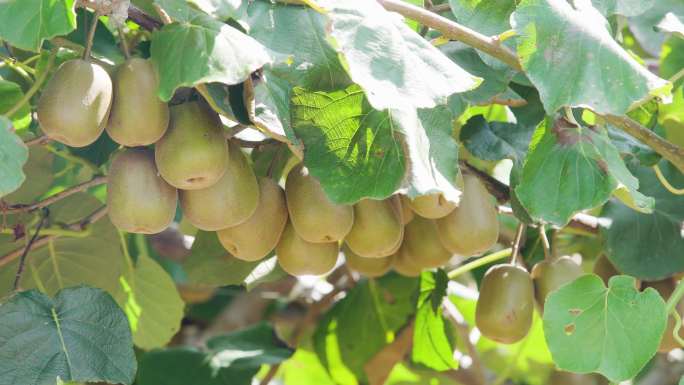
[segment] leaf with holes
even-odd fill
[[[42,45],[43,40],[68,33],[76,28],[76,15],[74,9],[74,0],[2,0],[0,4],[0,38],[19,48],[32,51],[38,51]]]
[[[35,290],[18,293],[0,307],[0,383],[18,385],[54,385],[58,377],[68,381],[131,384],[135,377],[137,363],[134,354],[130,330],[125,316],[110,295],[101,290],[87,287],[75,287],[60,290],[53,299]]]
[[[616,276],[610,279],[609,288],[605,287],[601,278],[595,275],[585,275],[551,293],[545,303],[544,318],[544,333],[555,363],[563,370],[580,373],[598,372],[614,382],[619,382],[635,377],[656,353],[667,322],[665,303],[656,290],[648,288],[642,292],[637,292],[635,279],[627,276]]]
[[[565,106],[585,106],[601,113],[623,114],[634,103],[650,94],[665,97],[669,96],[672,84],[654,75],[640,64],[613,39],[606,26],[607,20],[587,2],[578,2],[575,9],[565,0],[523,0],[511,17],[511,21],[518,35],[518,55],[526,74],[539,91],[546,111],[550,114]]]

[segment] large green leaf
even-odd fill
[[[257,266],[260,261],[250,262],[246,262],[231,256],[227,250],[221,245],[215,232],[199,231],[192,246],[191,253],[186,259],[183,265],[188,277],[188,283],[216,287],[231,285],[241,285],[244,281]]]
[[[517,198],[532,218],[539,219],[559,225],[565,225],[572,215],[580,210],[592,208],[605,203],[619,183],[626,188],[638,208],[644,211],[652,210],[653,200],[638,192],[639,182],[629,171],[624,164],[617,150],[607,136],[606,129],[599,127],[588,128],[575,125],[562,118],[555,120],[548,118],[536,130],[522,170],[522,176],[515,190]]]
[[[314,344],[316,353],[323,364],[338,383],[348,383],[349,370],[363,383],[365,378],[364,364],[388,342],[388,334],[395,332],[404,325],[415,308],[420,280],[391,274],[379,279],[361,282],[350,291],[345,298],[334,305],[318,325],[314,335]]]
[[[684,38],[684,17],[679,17],[671,12],[665,15],[665,16],[657,26],[658,29],[665,32],[673,34],[681,38]]]
[[[446,103],[447,98],[454,93],[467,91],[476,87],[482,79],[474,77],[444,56],[441,52],[422,37],[405,25],[401,19],[383,9],[378,3],[373,1],[337,0],[327,0],[320,2],[327,11],[326,15],[330,20],[329,34],[333,38],[352,80],[363,88],[371,105],[378,110],[390,108],[431,108],[437,105]]]
[[[546,111],[550,114],[564,106],[585,106],[601,113],[624,114],[633,103],[651,94],[665,96],[670,93],[671,84],[651,73],[627,53],[612,37],[606,26],[607,22],[603,16],[586,2],[576,3],[575,9],[565,0],[523,0],[510,18],[518,35],[518,55],[526,74],[539,91]]]
[[[248,2],[246,3],[240,0],[187,0],[195,5],[200,9],[208,14],[223,20],[230,18],[239,19],[245,14]]]
[[[271,60],[265,48],[255,40],[229,25],[220,22],[178,0],[156,0],[177,22],[166,25],[159,31],[155,31],[152,38],[151,57],[158,69],[160,77],[159,97],[168,102],[177,88],[185,86],[189,87],[200,83],[219,82],[231,85],[242,82],[249,77],[251,73],[262,67]]]
[[[292,99],[292,122],[296,135],[304,142],[305,154],[304,161],[311,172],[321,183],[328,196],[334,201],[341,203],[353,203],[365,197],[380,199],[389,196],[401,186],[411,197],[439,191],[450,201],[458,201],[460,193],[454,185],[458,172],[458,147],[451,137],[452,114],[447,107],[416,110],[412,109],[383,111],[373,110],[359,86],[353,85],[342,91],[330,92],[310,92],[297,88]],[[400,185],[406,174],[408,178]]]
[[[684,3],[679,0],[658,0],[644,13],[629,19],[629,26],[630,30],[635,36],[643,49],[652,55],[657,57],[661,51],[661,47],[667,36],[658,30],[657,26],[664,18],[666,14],[672,13],[682,18],[684,17]]]
[[[438,371],[444,371],[457,368],[458,364],[454,359],[454,348],[450,334],[449,324],[445,322],[442,312],[442,301],[446,294],[448,279],[444,271],[440,269],[435,272],[423,272],[421,276],[420,291],[415,319],[412,353],[412,360]]]
[[[0,116],[0,198],[18,189],[24,181],[25,177],[22,168],[28,159],[28,149],[21,139],[12,130],[12,124],[5,116]]]
[[[24,93],[22,90],[20,85],[16,83],[0,79],[0,115],[4,114],[9,110],[24,97]],[[21,130],[27,128],[31,122],[30,107],[28,103],[25,103],[11,118],[15,130]]]
[[[642,186],[643,192],[655,198],[655,208],[653,213],[649,215],[639,213],[617,202],[608,202],[601,215],[612,220],[610,227],[601,229],[606,241],[607,255],[611,261],[620,271],[638,278],[648,280],[662,279],[684,270],[684,260],[680,258],[684,245],[684,239],[681,234],[681,224],[684,219],[684,197],[675,195],[664,188],[657,179],[652,169],[640,166],[635,172]],[[673,185],[684,186],[684,176],[664,160],[659,164],[664,174]]]
[[[616,14],[629,17],[642,14],[652,7],[656,1],[654,0],[592,0],[594,7],[607,17]]]
[[[535,129],[533,126],[526,126],[519,124],[500,122],[489,122],[481,115],[476,115],[468,120],[461,130],[460,135],[460,139],[469,152],[480,159],[494,161],[500,160],[506,158],[518,161],[522,161],[526,154],[533,133]]]
[[[0,3],[0,37],[16,47],[32,51],[38,51],[42,44],[43,40],[68,33],[76,28],[76,15],[74,11],[74,0],[5,0]]]
[[[223,367],[229,367],[237,369],[258,368],[263,364],[272,365],[277,364],[287,359],[292,356],[293,350],[277,337],[274,328],[267,323],[263,321],[255,325],[224,335],[218,336],[211,339],[207,342],[207,347],[215,353],[214,361]]]
[[[23,168],[25,174],[31,176],[24,181],[19,189],[8,195],[2,199],[11,204],[28,204],[34,201],[47,191],[52,184],[54,177],[53,164],[55,155],[44,148],[40,146],[33,146],[29,148],[29,155],[28,160]]]
[[[555,363],[563,370],[582,373],[595,372],[602,374],[614,382],[619,382],[635,377],[656,353],[667,322],[667,318],[664,301],[654,289],[648,288],[642,292],[636,291],[634,278],[626,276],[618,276],[611,278],[608,289],[604,286],[603,281],[597,275],[586,275],[550,294],[545,303],[544,316],[544,332]]]
[[[18,293],[0,307],[0,383],[16,385],[54,385],[58,377],[68,381],[131,384],[134,380],[137,364],[133,349],[130,330],[125,316],[110,295],[98,289],[85,287],[75,287],[59,291],[53,299],[35,290]]]

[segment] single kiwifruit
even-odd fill
[[[396,253],[391,256],[392,262],[392,267],[395,271],[401,275],[409,277],[416,277],[420,275],[422,271],[422,267],[417,264],[405,251],[405,249],[402,245]]]
[[[581,374],[562,371],[554,371],[549,378],[547,384],[550,385],[607,385],[608,381],[603,377],[597,374]]]
[[[413,263],[423,268],[432,268],[444,265],[449,261],[452,255],[442,244],[437,234],[437,229],[434,220],[424,218],[420,216],[416,215],[412,221],[405,226],[402,248],[407,257],[411,259]]]
[[[184,214],[193,225],[202,230],[213,231],[235,226],[249,219],[255,211],[259,202],[259,188],[256,177],[245,155],[237,145],[230,143],[226,173],[213,185],[203,189],[180,191],[180,203]]]
[[[121,230],[133,233],[153,234],[161,232],[172,223],[176,211],[178,194],[176,189],[168,184],[159,176],[155,165],[153,151],[142,148],[131,148],[114,155],[108,175],[107,196],[108,214],[113,224]]]
[[[276,248],[276,253],[278,262],[282,269],[288,273],[295,276],[304,275],[322,275],[333,269],[336,263],[339,253],[339,242],[317,243],[309,242],[300,237],[295,230],[291,222],[288,222]]]
[[[114,96],[108,124],[106,128],[108,134],[116,142],[122,145],[130,147],[151,145],[156,142],[164,135],[169,123],[169,109],[166,103],[162,102],[157,95],[159,83],[158,76],[154,66],[149,60],[138,58],[131,58],[118,67],[113,79],[113,86]]]
[[[318,181],[300,164],[292,169],[287,176],[285,191],[290,221],[299,235],[308,242],[329,242],[342,240],[349,232],[353,224],[353,207],[349,205],[341,205],[333,203],[326,195]]]
[[[673,316],[669,315],[667,324],[658,349],[659,352],[668,352],[674,349],[683,347],[677,342],[674,336],[674,329],[677,322]],[[676,285],[674,281],[670,278],[658,281],[643,282],[643,289],[650,287],[658,291],[658,292],[666,302],[674,292]],[[679,314],[682,315],[682,307],[684,307],[684,303],[680,301],[680,302],[676,307]],[[680,338],[684,338],[684,332],[680,329],[679,334]]]
[[[85,60],[77,59],[62,63],[43,91],[37,107],[37,115],[42,131],[50,138],[72,147],[83,147],[95,142],[102,133],[107,122],[112,102],[112,82],[108,73],[100,66]]]
[[[174,106],[170,108],[170,121],[168,129],[164,135],[155,145],[155,159],[161,176],[170,184],[180,189],[191,190],[206,188],[217,182],[223,175],[227,168],[228,152],[228,147],[224,137],[221,122],[217,114],[203,103],[195,101]]]
[[[259,202],[255,211],[248,220],[236,226],[216,231],[220,242],[235,258],[247,261],[256,261],[266,256],[276,247],[287,222],[288,214],[283,190],[276,182],[267,178],[258,178],[259,190]]]
[[[599,276],[603,281],[606,286],[607,286],[611,277],[618,275],[620,275],[620,273],[615,267],[608,259],[605,255],[600,255],[595,262],[593,269],[593,273]]]
[[[476,176],[465,174],[464,179],[464,189],[459,206],[446,216],[437,220],[438,234],[445,247],[453,253],[464,256],[476,255],[488,250],[497,242],[499,230],[496,207],[492,197]]]
[[[535,288],[535,296],[538,304],[543,312],[545,300],[549,293],[556,290],[565,284],[574,280],[583,274],[581,267],[569,256],[563,256],[553,260],[545,260],[535,264],[531,272]]]
[[[476,307],[476,325],[483,335],[498,342],[509,344],[517,342],[526,336],[531,326],[534,308],[534,288],[532,280],[528,272],[521,267],[510,264],[501,264],[492,267],[486,272],[480,286],[479,298]]]
[[[404,229],[401,219],[401,205],[397,196],[393,196],[385,200],[379,200],[363,199],[354,206],[354,223],[351,230],[344,240],[352,251],[361,256],[369,258],[379,258],[388,256],[396,252],[401,244]]]
[[[404,195],[399,195],[400,199],[400,203],[402,215],[402,224],[405,225],[412,221],[415,215],[413,210],[411,209],[410,205],[410,201],[408,197]]]
[[[197,304],[206,302],[210,300],[214,296],[216,292],[216,288],[210,287],[201,286],[184,284],[177,284],[177,289],[183,301],[187,304]]]
[[[435,193],[415,197],[409,201],[411,209],[417,214],[425,218],[435,219],[444,217],[453,211],[458,205],[449,201],[440,193]]]
[[[367,258],[359,256],[352,251],[347,246],[343,246],[343,250],[345,257],[346,264],[350,269],[368,277],[380,277],[389,271],[392,266],[392,257],[374,258]]]

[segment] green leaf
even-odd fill
[[[247,4],[239,0],[189,0],[189,2],[196,5],[200,9],[206,13],[222,20],[225,20],[230,18],[237,19],[241,18],[246,13]]]
[[[0,79],[0,115],[4,114],[12,108],[18,102],[24,97],[24,93],[22,90],[20,85],[16,83]],[[25,103],[17,112],[15,112],[11,118],[14,128],[18,131],[27,128],[32,121],[30,113],[31,112],[29,103]]]
[[[191,253],[185,260],[183,267],[188,276],[188,283],[207,286],[217,287],[229,285],[241,285],[256,267],[260,261],[250,262],[246,262],[231,256],[227,250],[221,245],[215,232],[199,231],[193,244],[191,249]]]
[[[654,289],[648,288],[642,292],[637,292],[635,279],[627,276],[617,276],[610,279],[608,289],[603,285],[603,281],[596,275],[586,275],[550,294],[545,303],[544,318],[544,330],[554,361],[560,369],[579,373],[598,372],[614,382],[619,382],[635,377],[656,353],[667,322],[667,318],[664,301]]]
[[[684,197],[672,194],[663,187],[657,179],[652,169],[647,167],[640,167],[634,171],[643,187],[643,192],[655,198],[654,212],[648,215],[637,212],[617,202],[609,202],[602,211],[601,216],[612,220],[610,227],[600,229],[606,241],[606,254],[619,271],[646,280],[660,280],[684,270],[684,261],[679,257],[684,247],[684,239],[681,234],[681,223],[684,219]],[[666,178],[676,186],[684,186],[684,176],[668,163],[663,161],[659,165]]]
[[[103,165],[109,161],[112,154],[121,146],[113,141],[105,131],[98,138],[95,142],[85,147],[81,147],[79,148],[64,146],[71,153],[79,157],[87,160],[98,167]]]
[[[606,202],[619,183],[629,191],[637,207],[646,212],[652,208],[654,200],[638,192],[639,182],[627,169],[615,148],[608,138],[605,129],[600,127],[586,128],[572,124],[561,118],[555,121],[548,117],[535,131],[529,151],[523,167],[521,180],[515,188],[516,197],[532,218],[542,220],[559,225],[565,225],[573,214],[581,210],[596,207]]]
[[[55,174],[53,170],[54,154],[50,152],[41,146],[33,146],[29,148],[29,155],[28,160],[23,167],[24,174],[31,176],[26,179],[19,189],[8,195],[3,198],[8,204],[29,204],[34,201],[47,191],[53,182]]]
[[[629,23],[630,31],[633,33],[641,47],[653,56],[657,57],[661,51],[661,47],[667,36],[658,30],[657,26],[664,18],[666,14],[673,13],[681,18],[684,17],[684,4],[679,0],[658,0],[644,13],[636,17],[629,18]]]
[[[160,30],[154,32],[151,47],[151,58],[157,67],[160,77],[159,97],[165,101],[170,100],[175,90],[181,87],[189,87],[202,83],[219,82],[231,85],[243,82],[253,72],[270,62],[270,58],[264,47],[255,40],[229,25],[220,22],[201,12],[188,7],[183,1],[178,7],[179,0],[156,1],[178,22],[166,25]]]
[[[655,0],[592,0],[594,7],[607,17],[615,14],[630,17],[642,14],[649,9],[655,4]]]
[[[320,3],[327,11],[326,15],[330,21],[329,34],[334,40],[350,76],[352,80],[363,88],[371,105],[378,110],[390,108],[430,108],[446,103],[448,97],[454,93],[467,91],[474,88],[481,82],[480,78],[474,77],[444,56],[441,52],[422,37],[405,25],[401,19],[383,9],[378,3],[371,1],[360,2],[353,0],[328,0]]]
[[[681,38],[684,38],[684,21],[683,23],[684,18],[679,17],[671,12],[665,15],[665,16],[657,26],[657,29],[669,33],[671,33]]]
[[[58,377],[67,381],[90,382],[103,381],[109,383],[131,384],[135,378],[136,362],[132,346],[131,333],[125,316],[110,295],[98,289],[86,287],[77,287],[60,290],[53,299],[35,290],[18,293],[0,307],[0,383],[19,385],[54,385]]]
[[[349,374],[355,375],[363,384],[365,377],[363,365],[388,342],[388,333],[395,332],[404,325],[415,308],[419,280],[391,274],[376,280],[362,281],[349,291],[344,299],[335,304],[318,324],[313,339],[315,350],[322,363],[338,383],[349,383]]]
[[[184,385],[196,383],[206,385],[249,385],[262,364],[275,365],[285,360],[292,356],[293,351],[277,338],[275,331],[270,325],[262,322],[248,328],[212,338],[206,343],[209,351],[205,352],[187,348],[173,348],[153,351],[144,355],[141,361],[138,377],[139,385]]]
[[[76,15],[74,11],[74,0],[5,0],[0,3],[0,37],[16,47],[27,50],[38,52],[44,39],[49,39],[56,36],[67,34],[76,28]]]
[[[439,191],[449,200],[458,202],[460,193],[454,185],[459,171],[457,166],[458,148],[450,135],[453,117],[447,106],[431,109],[378,111],[371,107],[359,86],[353,85],[342,91],[330,92],[310,92],[296,87],[292,101],[292,121],[295,132],[304,144],[305,152],[304,161],[312,174],[319,180],[330,199],[339,203],[353,203],[365,197],[380,199],[387,197],[398,189],[408,169],[408,178],[402,187],[411,197]],[[405,156],[402,141],[407,145]]]
[[[506,158],[518,161],[522,161],[526,154],[533,133],[535,129],[533,126],[525,126],[518,124],[499,122],[489,122],[481,115],[476,115],[468,120],[461,130],[460,135],[460,140],[468,150],[475,156],[484,160],[497,161]]]
[[[12,124],[5,116],[0,116],[0,198],[18,189],[26,178],[22,170],[23,165],[28,161],[28,149],[21,139],[12,130]]]
[[[668,98],[671,88],[670,83],[654,75],[632,58],[612,37],[607,28],[605,18],[592,7],[580,2],[574,9],[567,2],[560,0],[523,0],[511,17],[511,21],[518,34],[518,55],[526,74],[539,91],[546,111],[550,114],[565,106],[586,106],[600,113],[623,114],[635,102],[652,94]]]
[[[449,335],[450,330],[442,315],[442,301],[446,294],[448,279],[445,272],[441,269],[434,272],[423,272],[421,276],[420,289],[414,329],[412,355],[412,360],[438,371],[444,371],[457,368],[458,364],[454,359],[453,355],[455,350]]]

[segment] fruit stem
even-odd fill
[[[57,48],[53,48],[50,53],[47,65],[44,71],[40,72],[40,73],[31,87],[17,103],[10,109],[5,113],[6,117],[10,118],[23,107],[24,103],[25,105],[41,87],[43,83],[46,79],[49,72],[53,65],[55,56],[57,52]]]
[[[461,275],[477,268],[502,259],[509,257],[513,251],[512,248],[507,248],[477,259],[473,261],[463,265],[453,270],[448,273],[448,279],[454,279]]]
[[[515,237],[514,242],[512,246],[512,253],[510,263],[514,265],[517,263],[520,250],[520,245],[522,240],[522,236],[526,227],[526,225],[522,222],[520,222],[517,228]]]
[[[675,187],[671,184],[669,182],[666,178],[657,164],[656,163],[653,167],[653,171],[654,170],[658,180],[668,191],[675,195],[684,195],[684,188],[680,189]]]
[[[117,27],[118,31],[120,40],[120,44],[121,50],[126,60],[130,59],[130,53],[125,34],[122,27]]]
[[[551,249],[548,237],[547,237],[545,225],[543,225],[543,224],[539,226],[539,235],[542,243],[545,260],[549,261],[553,259],[551,251]]]
[[[87,60],[89,61],[93,43],[94,37],[98,22],[100,14],[97,10],[93,15],[93,19],[87,37],[85,49],[83,53],[83,60]]]

